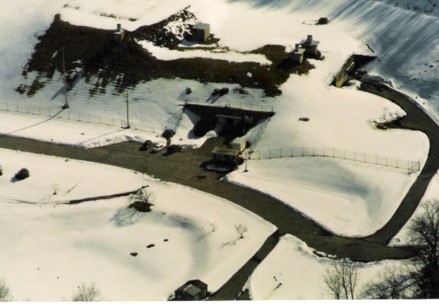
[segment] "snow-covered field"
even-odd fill
[[[0,179],[0,223],[1,227],[0,248],[0,276],[7,284],[15,301],[52,301],[71,300],[78,286],[94,284],[101,292],[101,299],[109,301],[166,300],[176,288],[191,279],[201,279],[208,284],[209,291],[214,292],[220,287],[256,252],[265,240],[275,229],[271,224],[230,202],[178,185],[161,182],[135,172],[115,167],[0,149],[0,163],[4,172]],[[69,205],[61,203],[68,200],[86,198],[136,190],[146,185],[154,205],[150,213],[141,213],[127,207],[130,203],[130,196]],[[21,167],[27,167],[31,177],[22,181],[12,181],[14,175]],[[249,229],[240,240],[235,228],[240,223]]]
[[[319,41],[324,61],[311,61],[315,68],[306,76],[292,75],[281,87],[282,95],[274,98],[264,97],[261,90],[248,89],[248,96],[230,92],[215,103],[260,104],[273,107],[276,114],[269,123],[256,150],[290,147],[326,147],[425,162],[429,146],[427,138],[419,132],[396,130],[377,130],[371,122],[405,115],[399,107],[381,98],[356,90],[356,84],[340,89],[329,86],[334,75],[351,53],[375,54],[378,59],[366,67],[371,73],[383,75],[420,102],[434,118],[439,118],[439,82],[437,78],[439,63],[437,9],[428,1],[420,1],[415,12],[404,9],[410,1],[399,1],[399,8],[388,4],[392,1],[307,0],[257,1],[235,0],[123,0],[68,0],[17,0],[0,2],[2,25],[0,32],[0,110],[24,106],[46,111],[60,108],[64,103],[62,95],[56,95],[64,85],[59,74],[32,98],[18,94],[14,89],[23,81],[22,70],[32,53],[39,36],[48,28],[56,13],[72,24],[113,30],[118,22],[128,31],[158,22],[187,7],[199,20],[209,23],[224,52],[192,50],[180,52],[161,49],[147,42],[143,45],[160,59],[172,59],[179,57],[214,57],[236,62],[247,61],[267,63],[265,58],[244,53],[267,44],[279,44],[290,50],[310,33]],[[256,249],[272,230],[272,226],[227,202],[174,185],[162,183],[115,168],[96,167],[103,180],[96,186],[97,179],[81,172],[81,163],[51,158],[43,163],[36,163],[39,157],[1,150],[0,161],[5,173],[0,179],[0,210],[3,214],[0,240],[2,265],[0,276],[5,278],[16,300],[68,300],[78,284],[95,282],[107,300],[165,299],[176,287],[196,274],[207,281],[213,289],[218,288]],[[239,170],[229,176],[228,180],[262,191],[282,200],[334,232],[351,236],[368,235],[385,224],[418,174],[355,163],[321,158],[285,159],[266,161],[250,161],[248,174]],[[206,138],[195,139],[190,132],[198,117],[192,114],[183,114],[181,105],[186,98],[201,102],[208,100],[213,89],[226,86],[232,89],[240,85],[199,83],[195,81],[158,79],[140,84],[129,90],[132,129],[122,129],[126,116],[125,96],[109,85],[105,93],[89,97],[90,84],[81,79],[69,95],[70,108],[62,113],[63,118],[81,117],[84,122],[1,111],[0,133],[90,147],[128,140],[163,140],[159,137],[164,129],[179,123],[173,142],[198,147]],[[275,252],[275,261],[266,263],[254,277],[251,288],[254,299],[322,298],[321,287],[316,284],[328,261],[303,257],[302,244],[287,236]],[[86,197],[135,189],[146,183],[157,198],[153,213],[137,215],[123,209],[128,205],[128,198],[69,206],[53,203],[64,198]],[[301,274],[315,266],[314,279],[308,291],[297,286],[305,280],[284,263],[293,258],[302,259]],[[31,177],[23,182],[11,182],[12,173],[25,166],[16,157],[30,160]],[[264,275],[276,276],[281,272],[286,282],[276,291],[262,283]],[[245,223],[249,228],[248,236],[234,245],[223,245],[235,239],[235,223]],[[331,22],[325,26],[315,26],[315,19],[327,15]],[[119,227],[113,217],[131,218],[127,226]],[[95,123],[111,121],[113,126],[85,123],[93,118]],[[430,188],[427,198],[433,198],[438,188]],[[286,293],[287,283],[298,294]],[[188,98],[184,93],[188,86],[193,92]],[[140,254],[136,258],[128,254],[135,250]],[[177,193],[182,196],[178,201],[171,198]],[[144,248],[151,243],[157,244],[153,249]],[[9,218],[20,217],[20,224]],[[61,166],[53,171],[52,163]],[[17,199],[35,204],[11,201]],[[306,116],[308,122],[298,121]]]
[[[408,190],[416,178],[416,174],[410,174],[406,171],[329,158],[308,157],[291,159],[287,158],[255,161],[251,160],[248,163],[248,172],[239,171],[227,176],[227,180],[236,183],[255,189],[273,196],[296,209],[325,228],[337,234],[351,237],[368,236],[384,226],[394,213]]]

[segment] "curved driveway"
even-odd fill
[[[387,247],[388,241],[395,235],[411,216],[419,203],[430,181],[439,168],[439,161],[434,153],[439,153],[439,128],[431,118],[408,97],[384,85],[364,84],[363,89],[390,99],[402,107],[408,114],[401,122],[401,127],[422,131],[427,135],[430,141],[430,151],[426,164],[393,217],[383,228],[374,234],[365,238],[348,238],[334,235],[279,201],[261,193],[228,183],[220,181],[221,175],[206,171],[200,168],[202,162],[210,159],[210,152],[218,140],[210,139],[199,149],[192,151],[185,151],[171,155],[154,154],[138,151],[139,143],[127,142],[91,149],[55,144],[8,136],[0,136],[0,147],[77,159],[114,165],[147,173],[163,180],[178,183],[216,195],[236,203],[262,217],[276,226],[279,231],[267,241],[260,256],[256,256],[224,286],[224,290],[231,290],[216,299],[232,299],[242,287],[249,274],[274,246],[278,236],[289,233],[306,242],[308,246],[325,253],[367,262],[386,259],[405,258],[412,256],[414,252],[407,248]]]

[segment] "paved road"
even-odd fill
[[[374,234],[364,239],[369,241],[386,243],[394,237],[395,233],[403,227],[413,214],[425,193],[432,178],[437,172],[439,168],[439,158],[437,154],[439,154],[439,128],[435,121],[426,114],[413,99],[385,85],[379,85],[371,83],[362,83],[362,90],[384,97],[392,101],[401,107],[408,114],[400,122],[400,128],[416,130],[425,133],[429,140],[430,146],[428,158],[419,176],[408,192],[395,213],[388,223]],[[398,129],[398,124],[393,126]]]
[[[0,147],[102,163],[118,166],[144,172],[164,180],[189,186],[230,200],[262,217],[276,226],[279,230],[275,237],[289,233],[306,242],[308,246],[325,253],[367,262],[388,259],[406,258],[412,256],[414,252],[407,248],[401,247],[397,248],[386,246],[387,242],[397,233],[410,217],[421,199],[429,182],[439,168],[439,162],[434,155],[439,149],[439,139],[438,126],[420,109],[412,106],[412,102],[406,97],[393,92],[389,89],[380,87],[364,88],[396,101],[409,114],[402,122],[403,126],[425,132],[430,140],[431,148],[429,158],[418,179],[408,193],[397,212],[387,225],[375,234],[366,238],[347,238],[334,235],[277,200],[263,194],[219,180],[222,175],[203,170],[200,166],[204,161],[210,159],[210,152],[222,139],[210,139],[199,149],[192,151],[187,150],[167,156],[161,153],[155,154],[138,151],[140,144],[135,142],[127,142],[91,149],[42,142],[29,139],[6,136],[0,136]],[[211,298],[216,300],[235,299],[249,275],[274,246],[277,239],[272,237],[266,243],[262,249],[221,289]]]

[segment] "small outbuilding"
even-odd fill
[[[318,20],[317,24],[320,25],[325,25],[329,23],[329,19],[326,17],[320,17]]]
[[[314,40],[312,35],[308,35],[306,40],[302,40],[301,42],[301,46],[305,49],[305,54],[310,57],[314,57],[313,58],[317,57],[319,53],[318,48],[318,47],[320,43],[319,41]]]
[[[174,299],[180,301],[197,301],[202,300],[206,298],[208,293],[207,284],[198,279],[196,280],[191,280],[187,282],[176,290],[175,289],[175,294]]]
[[[192,36],[192,40],[199,42],[206,42],[208,39],[210,35],[210,25],[206,23],[198,23],[194,25],[191,32]]]
[[[295,48],[291,53],[291,60],[293,63],[294,64],[302,64],[304,60],[305,48],[300,47],[300,44],[296,44],[295,47]]]

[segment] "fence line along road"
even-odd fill
[[[4,105],[0,105],[0,111],[12,112],[39,116],[50,117],[79,122],[111,126],[123,128],[127,127],[127,123],[126,119],[118,118],[120,119],[102,117],[87,113],[74,112],[68,109],[64,110],[59,108],[54,108],[37,106],[25,105],[7,103]],[[130,128],[141,131],[159,133],[163,132],[157,132],[157,127],[147,125],[130,121]]]
[[[334,158],[353,161],[382,166],[408,170],[411,172],[419,172],[421,167],[420,161],[403,160],[401,159],[383,156],[368,154],[354,151],[344,150],[334,148],[320,147],[291,147],[289,148],[284,148],[261,150],[250,152],[249,159],[252,160],[264,160],[277,158],[294,157],[321,157]]]

